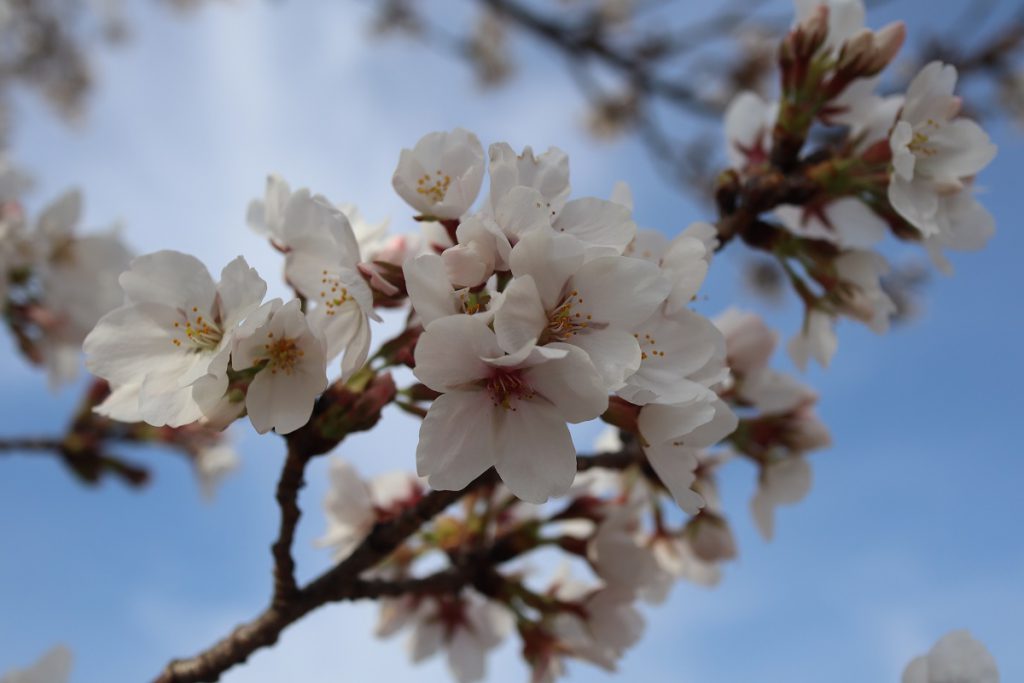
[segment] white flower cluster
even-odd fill
[[[567,492],[575,475],[575,450],[566,424],[592,420],[606,411],[611,394],[639,409],[638,427],[652,464],[685,508],[696,511],[701,500],[687,488],[696,462],[691,450],[715,443],[735,428],[735,417],[710,388],[726,376],[723,338],[710,322],[687,308],[705,278],[715,230],[699,223],[669,243],[637,232],[627,200],[569,199],[568,161],[561,151],[516,154],[506,143],[491,146],[488,163],[478,139],[464,130],[426,135],[412,150],[404,150],[394,177],[395,190],[417,210],[424,234],[388,239],[383,226],[353,225],[342,208],[304,189],[293,192],[284,180],[270,176],[264,199],[249,207],[249,223],[286,256],[285,278],[300,297],[285,304],[277,299],[261,305],[267,285],[241,256],[226,266],[218,284],[196,258],[169,250],[137,258],[120,278],[125,304],[103,318],[85,341],[88,367],[114,389],[98,411],[117,420],[179,426],[200,420],[222,426],[246,411],[258,431],[292,432],[308,422],[317,396],[327,387],[326,363],[340,354],[343,382],[364,366],[368,358],[375,305],[400,306],[406,293],[423,332],[415,346],[415,377],[438,395],[426,412],[417,453],[417,469],[437,489],[460,489],[493,465],[515,495],[536,503]],[[486,172],[491,186],[481,209],[471,213]]]
[[[672,531],[662,522],[655,528],[645,521],[645,513],[660,506],[666,492],[632,472],[593,470],[577,478],[562,512],[521,502],[502,485],[475,498],[464,519],[453,516],[441,517],[398,551],[374,574],[383,578],[409,578],[414,564],[440,546],[453,556],[481,542],[500,545],[516,538],[511,558],[556,543],[588,564],[596,580],[589,583],[573,578],[567,564],[545,582],[529,563],[500,571],[492,592],[485,595],[472,588],[381,598],[377,636],[388,637],[403,629],[409,631],[408,650],[413,663],[444,650],[454,678],[461,683],[484,680],[486,655],[516,630],[522,640],[524,656],[536,681],[552,681],[565,673],[566,660],[577,659],[614,671],[621,656],[641,638],[645,624],[636,602],[663,603],[675,581],[684,579],[710,586],[720,578],[716,564],[735,555],[733,536],[722,519],[710,512]],[[346,462],[336,458],[331,467],[332,488],[325,501],[329,527],[322,543],[334,547],[338,561],[346,558],[376,523],[390,519],[418,500],[422,486],[409,475],[394,473],[364,482]],[[718,461],[706,456],[697,486],[712,506],[718,503],[712,475]]]
[[[262,301],[267,285],[241,256],[225,266],[219,283],[215,283],[203,264],[191,256],[169,250],[137,258],[120,278],[126,304],[104,317],[85,341],[88,368],[111,383],[114,392],[98,411],[121,421],[143,421],[156,425],[180,426],[199,420],[224,425],[246,411],[258,432],[289,433],[308,423],[315,400],[327,386],[326,362],[343,352],[342,373],[346,378],[365,363],[370,344],[369,318],[375,318],[372,291],[359,270],[360,249],[346,215],[322,197],[302,189],[292,194],[284,180],[269,178],[265,202],[250,207],[250,222],[262,228],[286,255],[286,277],[312,309],[307,312],[301,299]]]
[[[816,117],[823,125],[846,127],[846,138],[830,152],[837,161],[820,163],[807,173],[829,178],[822,193],[799,206],[783,204],[774,208],[774,215],[792,235],[833,243],[841,252],[828,272],[814,276],[828,295],[809,306],[802,332],[790,343],[790,353],[801,368],[811,356],[826,366],[838,345],[832,325],[839,314],[867,323],[875,332],[884,333],[896,306],[880,287],[880,279],[889,269],[884,257],[870,250],[891,231],[902,238],[921,242],[941,272],[952,272],[942,250],[976,250],[982,248],[994,232],[994,219],[973,196],[973,179],[995,156],[996,148],[978,124],[958,116],[962,100],[953,94],[957,76],[955,67],[933,61],[912,80],[905,95],[876,95],[881,72],[901,46],[906,31],[899,22],[874,32],[864,27],[865,12],[862,0],[799,1],[793,36],[800,36],[799,43],[819,45],[810,60],[811,72],[832,74],[816,89],[826,93],[822,102],[795,88],[804,98],[802,115]],[[752,92],[738,94],[726,113],[725,132],[729,161],[743,179],[756,174],[769,163],[774,136],[785,114],[778,103],[766,102]]]
[[[636,254],[637,229],[625,204],[594,198],[570,199],[566,156],[555,148],[537,157],[528,148],[519,156],[506,144],[494,144],[489,151],[490,193],[479,212],[469,213],[485,174],[483,150],[475,136],[458,130],[428,135],[404,155],[395,176],[395,189],[426,218],[455,220],[454,243],[439,254],[425,253],[404,263],[405,280],[413,307],[426,328],[415,350],[415,377],[440,396],[432,403],[421,428],[416,467],[435,489],[461,489],[492,465],[516,497],[537,503],[568,492],[576,473],[575,450],[567,425],[595,419],[607,409],[609,393],[640,407],[639,424],[652,462],[685,506],[695,506],[685,482],[694,464],[686,449],[710,445],[732,431],[736,420],[709,388],[725,375],[723,339],[710,322],[686,308],[704,279],[710,257],[709,226],[694,225],[657,253]]]
[[[727,362],[732,372],[729,380],[718,387],[719,394],[745,416],[732,439],[732,446],[755,462],[759,469],[758,489],[750,505],[759,532],[769,541],[774,534],[774,511],[777,506],[796,503],[806,497],[811,485],[811,470],[805,454],[830,446],[831,440],[827,428],[813,412],[818,397],[810,388],[791,377],[771,369],[767,364],[777,344],[777,336],[756,314],[729,309],[714,320],[725,336],[727,349]]]
[[[33,362],[46,366],[52,387],[73,380],[78,375],[82,340],[104,314],[121,304],[121,293],[116,280],[132,256],[121,240],[118,228],[81,237],[75,233],[81,214],[82,198],[76,189],[65,193],[42,210],[32,226],[18,200],[7,194],[21,187],[14,180],[3,179],[0,184],[9,182],[19,186],[0,190],[0,300],[7,311],[7,321],[23,352]]]
[[[461,683],[483,680],[485,655],[511,633],[513,616],[534,681],[552,681],[565,674],[567,660],[576,659],[613,671],[623,654],[641,638],[645,624],[637,604],[664,602],[676,580],[712,586],[721,578],[720,564],[737,556],[736,542],[721,504],[715,480],[718,469],[733,458],[734,452],[708,453],[684,442],[654,448],[633,437],[624,444],[618,429],[609,427],[596,445],[599,452],[636,456],[646,451],[649,469],[639,460],[622,470],[593,468],[577,476],[558,509],[522,502],[505,485],[477,494],[471,504],[428,525],[419,536],[401,547],[374,575],[383,578],[412,578],[417,563],[440,547],[454,560],[475,547],[512,548],[503,563],[552,544],[586,563],[594,577],[591,583],[572,577],[567,565],[545,583],[530,563],[493,568],[490,593],[468,588],[382,599],[378,635],[384,637],[408,628],[410,656],[415,663],[443,649],[454,677]],[[714,320],[726,343],[720,351],[733,372],[711,387],[722,403],[733,406],[742,417],[729,445],[733,451],[758,465],[758,487],[750,505],[759,530],[769,540],[773,534],[775,507],[800,501],[810,489],[810,468],[804,455],[829,444],[829,433],[814,414],[815,394],[802,384],[767,367],[778,338],[756,315],[731,309]],[[392,473],[364,482],[349,464],[336,458],[331,466],[331,488],[325,502],[328,524],[321,544],[333,547],[338,562],[348,557],[378,523],[391,519],[418,502],[423,493],[422,484],[409,474]],[[679,523],[673,497],[689,516]]]

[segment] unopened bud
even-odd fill
[[[811,58],[825,43],[828,37],[829,29],[829,9],[827,5],[821,4],[810,15],[796,26],[787,37],[787,41],[791,41],[794,57],[799,60],[806,60]]]
[[[906,29],[903,22],[893,22],[876,32],[866,29],[860,31],[842,46],[836,68],[837,73],[846,84],[857,78],[867,78],[878,74],[891,62],[901,48],[906,36]]]

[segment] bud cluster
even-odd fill
[[[824,4],[798,2],[798,20],[783,42],[778,55],[783,78],[777,104],[750,92],[739,94],[726,112],[726,137],[731,171],[721,177],[718,192],[723,218],[719,228],[738,232],[749,245],[771,252],[784,269],[806,309],[803,329],[790,345],[791,354],[801,367],[810,356],[827,365],[837,345],[833,325],[839,315],[858,320],[883,333],[897,307],[879,284],[889,268],[884,258],[871,249],[887,235],[922,244],[943,273],[952,270],[942,251],[981,249],[994,231],[993,217],[973,198],[973,179],[995,156],[995,147],[978,124],[958,116],[962,101],[953,94],[957,70],[939,62],[928,64],[910,84],[905,95],[876,95],[883,69],[893,60],[906,34],[901,22],[876,31],[864,28],[864,8],[860,0],[831,0]],[[770,212],[773,222],[760,217]]]

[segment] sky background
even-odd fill
[[[1008,123],[991,128],[1001,153],[980,180],[999,229],[986,252],[954,256],[956,276],[931,280],[922,316],[882,338],[850,322],[840,325],[840,348],[829,370],[812,369],[804,378],[821,392],[820,413],[833,432],[835,447],[812,456],[815,486],[802,504],[779,510],[776,540],[760,540],[747,511],[755,471],[741,462],[726,469],[722,488],[741,552],[712,591],[679,584],[667,604],[646,610],[648,633],[624,659],[617,678],[582,664],[570,667],[573,681],[638,680],[680,683],[897,681],[904,664],[952,628],[968,628],[994,652],[1005,681],[1024,680],[1024,552],[1020,396],[1024,233],[1018,228],[1024,137]],[[409,212],[389,187],[399,151],[430,131],[466,126],[484,141],[561,148],[569,152],[574,196],[606,196],[620,178],[633,185],[638,223],[673,233],[708,214],[668,187],[634,140],[596,144],[580,127],[585,107],[551,54],[524,41],[519,77],[507,87],[481,95],[462,65],[406,40],[367,40],[365,9],[351,3],[243,1],[177,17],[151,2],[131,7],[132,43],[97,54],[98,81],[82,127],[68,127],[32,96],[16,99],[12,156],[37,177],[31,208],[76,184],[84,189],[88,228],[122,221],[128,240],[139,253],[169,247],[197,254],[214,272],[242,253],[281,294],[279,256],[245,228],[245,210],[271,170],[338,201],[355,201],[371,221],[390,216],[395,230],[412,229]],[[184,460],[154,450],[139,454],[155,470],[153,485],[136,493],[112,481],[87,490],[50,458],[9,457],[0,461],[0,672],[26,665],[58,641],[75,651],[74,683],[147,681],[171,658],[193,654],[264,608],[271,588],[269,546],[278,525],[272,492],[284,450],[279,438],[259,438],[241,424],[231,433],[245,461],[211,503],[203,500]],[[342,604],[323,608],[285,632],[279,644],[223,677],[229,683],[449,680],[442,659],[412,669],[399,639],[378,642],[372,635],[374,605]],[[51,395],[42,374],[21,362],[8,338],[0,339],[0,435],[59,433],[80,391],[75,386]],[[347,440],[337,451],[367,474],[412,467],[417,423],[392,409],[380,429]],[[327,458],[310,467],[296,552],[303,578],[328,567],[330,554],[311,545],[322,532]],[[760,305],[738,284],[747,253],[737,244],[716,262],[697,308],[710,316],[733,304]],[[911,41],[926,22],[954,15],[961,2],[889,2],[868,20],[875,27],[893,18],[908,18]],[[527,677],[513,638],[490,660],[490,681],[521,681]],[[798,310],[791,300],[767,313],[787,338],[798,326]],[[580,447],[600,429],[584,429]]]

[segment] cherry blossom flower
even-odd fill
[[[35,320],[43,334],[37,345],[48,370],[52,387],[73,380],[78,374],[82,341],[102,316],[116,308],[123,302],[118,277],[128,266],[132,255],[122,241],[117,228],[102,233],[78,236],[73,233],[81,215],[81,194],[73,189],[60,197],[41,212],[33,237],[41,294]]]
[[[264,312],[257,317],[265,317],[265,321],[250,332],[238,335],[231,356],[233,370],[258,369],[246,392],[245,404],[249,417],[258,433],[264,433],[272,429],[281,434],[287,434],[306,424],[312,412],[315,400],[327,387],[325,342],[320,334],[311,327],[296,298],[283,305],[278,298],[264,304]]]
[[[550,212],[541,194],[533,188],[519,186],[511,189],[498,199],[492,212],[481,212],[473,215],[461,222],[456,232],[457,244],[443,252],[451,283],[462,287],[479,285],[485,281],[496,271],[508,271],[511,249],[527,235],[537,232],[551,232]]]
[[[332,458],[329,474],[331,485],[325,500],[328,528],[318,545],[333,547],[335,562],[347,558],[371,530],[381,515],[387,515],[418,499],[423,494],[417,478],[406,472],[395,472],[375,477],[366,483],[348,462],[340,458]]]
[[[198,449],[194,457],[195,470],[199,480],[199,484],[202,495],[208,500],[212,499],[220,482],[228,475],[237,469],[240,464],[241,460],[236,451],[229,443],[215,443]]]
[[[552,217],[556,217],[564,206],[570,193],[568,156],[562,151],[553,147],[537,157],[528,145],[518,156],[508,143],[496,143],[489,146],[490,207],[498,206],[507,193],[516,187],[523,186],[537,190],[543,198],[544,202]]]
[[[364,218],[360,209],[354,203],[338,203],[335,207],[344,214],[351,227],[361,255],[366,260],[371,260],[383,250],[387,250],[390,239],[388,229],[390,221],[386,219],[377,223],[371,223]]]
[[[562,662],[543,661],[568,654],[596,665],[608,671],[615,671],[619,660],[625,652],[639,641],[644,631],[644,619],[635,605],[636,597],[634,592],[623,587],[609,586],[591,586],[572,578],[567,565],[563,565],[555,579],[549,593],[558,600],[579,605],[582,609],[578,612],[563,610],[544,621],[542,627],[552,641],[534,664],[534,680],[538,680],[537,673],[550,672],[549,681],[562,672]]]
[[[792,234],[811,239],[826,240],[846,248],[866,248],[878,243],[889,233],[888,224],[857,197],[841,197],[820,206],[811,204],[805,206],[781,205],[774,209],[775,214]]]
[[[538,503],[568,491],[575,474],[575,451],[566,422],[579,423],[600,415],[607,407],[607,394],[600,378],[584,351],[564,343],[503,349],[494,333],[480,317],[458,315],[434,320],[420,338],[415,351],[415,376],[428,387],[443,394],[433,402],[421,427],[417,455],[417,470],[436,489],[460,490],[492,465],[512,492],[525,501]]]
[[[669,577],[684,580],[707,587],[714,586],[721,580],[722,572],[718,564],[706,562],[697,556],[692,549],[689,536],[685,534],[676,535],[658,535],[652,541],[651,550],[660,567]],[[660,593],[643,595],[649,602],[660,603],[667,597],[667,590],[663,589]]]
[[[751,502],[751,510],[760,533],[767,540],[771,540],[774,534],[774,511],[777,506],[797,503],[807,495],[811,486],[811,469],[805,458],[798,456],[783,459],[769,464],[762,468],[757,491]]]
[[[875,252],[859,250],[847,250],[834,260],[834,265],[840,284],[837,288],[836,296],[841,312],[865,323],[876,333],[883,333],[888,330],[890,319],[897,307],[881,287],[880,278],[890,269],[883,256]]]
[[[952,274],[953,268],[943,252],[944,249],[959,251],[976,251],[984,248],[995,231],[994,218],[974,197],[969,187],[959,192],[940,196],[939,201],[940,207],[937,216],[938,234],[925,238],[924,245],[936,267],[944,274]]]
[[[825,312],[818,309],[813,309],[807,312],[803,326],[800,332],[790,340],[787,346],[787,350],[794,363],[802,370],[806,369],[809,358],[813,358],[823,367],[827,367],[838,346],[838,342],[834,329],[832,316]]]
[[[267,285],[240,256],[223,268],[220,284],[215,283],[204,265],[195,257],[175,251],[161,251],[136,258],[119,280],[127,303],[103,317],[85,339],[86,365],[92,373],[109,381],[114,389],[111,396],[96,409],[100,413],[121,421],[144,421],[157,426],[166,425],[176,427],[196,421],[203,415],[199,401],[210,402],[212,397],[193,395],[194,385],[207,375],[221,376],[226,372],[234,335],[242,321],[259,306]]]
[[[381,320],[373,309],[373,293],[359,269],[361,257],[358,243],[347,218],[325,198],[303,189],[292,192],[284,180],[274,175],[268,177],[265,199],[251,203],[249,211],[250,226],[265,226],[273,242],[286,253],[286,278],[293,287],[308,300],[316,304],[309,314],[310,324],[323,333],[327,346],[327,356],[330,360],[342,353],[342,376],[345,380],[365,363],[371,341],[370,319]]]
[[[572,237],[546,232],[536,232],[524,238],[514,249],[511,258],[512,273],[516,276],[505,290],[502,304],[495,314],[494,329],[502,348],[517,349],[529,344],[565,343],[582,349],[599,372],[608,390],[616,390],[640,367],[641,355],[640,345],[632,330],[651,315],[669,293],[669,283],[656,266],[645,261],[617,256],[604,256],[585,261],[585,245]]]
[[[10,671],[0,676],[0,683],[67,683],[70,677],[72,662],[72,654],[66,647],[56,646],[45,653],[37,662],[27,669]]]
[[[442,649],[446,650],[448,667],[456,681],[460,683],[472,683],[484,679],[486,672],[486,653],[500,644],[512,628],[514,618],[504,606],[467,591],[455,596],[450,595],[382,601],[382,619],[376,633],[384,638],[411,624],[412,632],[407,643],[412,663],[418,663],[432,656]]]
[[[965,630],[958,630],[949,633],[941,638],[928,653],[915,658],[907,666],[902,675],[902,683],[999,683],[1000,677],[996,662],[991,654],[983,644],[976,640]]]
[[[422,215],[438,219],[458,219],[472,206],[480,190],[484,173],[484,151],[477,137],[464,129],[458,128],[450,132],[437,132],[424,135],[412,150],[403,149],[392,180],[394,188],[405,201]]]
[[[730,308],[713,319],[714,324],[724,335],[728,367],[735,373],[746,375],[766,367],[777,343],[778,334],[767,326],[759,315],[734,308]]]
[[[696,477],[695,471],[699,463],[696,451],[714,445],[734,431],[738,424],[738,417],[722,400],[701,395],[689,401],[670,405],[651,403],[641,409],[637,422],[644,442],[643,450],[648,461],[670,493],[684,511],[694,514],[705,505],[705,500],[693,487]]]
[[[964,179],[974,176],[988,164],[996,154],[996,148],[982,129],[974,122],[957,116],[960,109],[960,99],[953,95],[957,77],[956,68],[936,61],[929,64],[916,76],[909,86],[903,108],[890,137],[893,167],[888,194],[892,207],[927,237],[939,234],[940,195],[962,190]]]
[[[660,583],[662,570],[644,541],[640,525],[640,511],[646,509],[644,496],[638,495],[624,504],[616,503],[604,506],[604,516],[587,545],[587,558],[597,575],[608,585],[636,594],[651,584]]]
[[[450,282],[444,260],[440,255],[427,253],[406,261],[403,267],[405,282],[410,302],[422,325],[426,326],[438,318],[463,313],[471,315],[483,314],[490,320],[498,303],[502,298],[502,293],[485,290],[474,291],[467,287],[457,289]]]
[[[685,308],[666,315],[667,304],[631,330],[641,350],[639,367],[616,392],[621,397],[637,405],[652,403],[673,404],[686,402],[702,397],[707,401],[714,397],[708,388],[726,377],[724,340],[721,333],[704,317]]]

